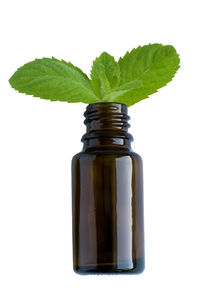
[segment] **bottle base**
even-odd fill
[[[103,264],[99,265],[99,264],[94,265],[80,266],[74,266],[74,272],[80,275],[136,275],[140,274],[144,271],[145,267],[144,258],[140,258],[135,260],[134,261],[134,265],[132,268],[128,268],[124,265],[117,266],[113,264],[109,265],[107,264]]]

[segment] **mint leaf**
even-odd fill
[[[125,83],[118,87],[114,89],[104,97],[104,101],[113,102],[121,96],[123,98],[122,96],[127,94],[129,91],[129,93],[134,92],[134,90],[142,87],[142,81],[140,80],[136,80]]]
[[[93,63],[91,72],[91,76],[93,89],[97,97],[101,98],[99,99],[104,99],[104,96],[110,92],[113,89],[118,86],[120,79],[120,69],[118,64],[115,60],[114,57],[105,52],[103,52]]]
[[[92,103],[104,101],[111,102],[118,102],[123,103],[129,106],[134,104],[154,93],[160,88],[166,85],[174,76],[179,67],[180,59],[174,47],[169,45],[165,46],[161,44],[150,44],[142,47],[140,46],[128,53],[117,62],[115,61],[114,57],[104,51],[93,63],[91,71],[91,80],[81,70],[70,63],[63,60],[58,60],[53,57],[49,58],[37,59],[24,65],[16,71],[9,81],[12,87],[20,92],[44,99],[48,99],[53,101],[57,100],[71,102],[77,102]]]
[[[135,80],[141,80],[142,84],[141,88],[129,91],[126,93],[116,98],[115,101],[123,103],[129,106],[134,104],[139,101],[146,98],[153,93],[157,92],[157,88],[158,89],[166,85],[170,81],[171,81],[179,67],[180,60],[178,55],[174,47],[169,45],[165,46],[158,44],[150,44],[145,46],[134,49],[130,52],[127,52],[125,56],[119,59],[119,63],[121,75],[120,85]]]
[[[16,71],[9,81],[12,87],[22,93],[23,93],[44,99],[48,99],[54,101],[56,100],[72,102],[82,102],[89,103],[98,102],[99,100],[93,92],[91,82],[87,75],[83,73],[80,69],[74,66],[70,63],[68,63],[63,60],[58,60],[52,57],[53,58],[49,58],[37,59],[24,65]]]

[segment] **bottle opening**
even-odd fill
[[[88,105],[84,114],[85,118],[84,124],[86,125],[86,134],[83,135],[82,140],[87,146],[95,145],[96,146],[105,145],[109,146],[114,145],[119,145],[121,146],[130,144],[131,141],[133,141],[133,137],[128,133],[128,129],[130,126],[128,122],[130,118],[128,115],[128,108],[125,104],[108,102],[101,102],[99,103],[94,103]]]

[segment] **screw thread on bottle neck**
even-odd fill
[[[130,150],[130,144],[133,140],[132,136],[128,133],[128,129],[130,126],[128,122],[130,118],[127,113],[128,109],[125,104],[117,103],[105,102],[101,102],[88,105],[84,114],[85,118],[84,124],[86,125],[86,134],[83,135],[82,140],[84,144],[84,150],[91,148],[114,148],[119,147],[125,150]]]

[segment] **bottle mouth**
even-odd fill
[[[99,102],[97,103],[93,103],[88,105],[84,114],[85,118],[84,124],[86,125],[90,123],[102,125],[102,127],[109,125],[113,129],[117,127],[122,129],[124,127],[125,131],[126,130],[131,126],[127,123],[130,118],[127,113],[128,113],[128,107],[124,104],[120,103],[108,102]]]
[[[86,132],[88,133],[83,138],[94,136],[90,133],[97,133],[102,136],[106,136],[109,134],[115,134],[115,136],[124,136],[124,134],[130,138],[128,133],[128,129],[130,126],[128,122],[130,118],[127,113],[128,112],[128,108],[125,104],[112,102],[99,102],[97,103],[93,103],[88,105],[84,114],[85,118],[84,123],[87,129]]]
[[[86,126],[86,134],[83,135],[82,140],[83,142],[87,139],[94,139],[98,138],[100,140],[110,140],[113,144],[115,139],[125,139],[131,141],[133,140],[132,136],[128,133],[128,129],[130,126],[128,122],[130,118],[127,113],[128,113],[128,108],[125,104],[112,102],[100,102],[94,103],[88,105],[84,114],[85,118],[84,123]]]
[[[96,114],[106,113],[112,115],[118,114],[122,114],[127,115],[128,111],[128,107],[124,104],[115,102],[96,102],[98,103],[93,103],[88,105],[84,114],[84,115],[87,119],[87,116],[93,114],[98,113]],[[128,119],[130,119],[129,116]]]

